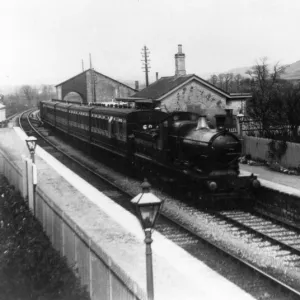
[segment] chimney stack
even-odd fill
[[[135,81],[135,90],[139,91],[139,81]]]
[[[158,72],[156,72],[156,82],[158,79]]]
[[[215,115],[216,123],[216,127],[217,131],[221,131],[225,129],[225,123],[226,115],[221,114],[217,114]]]
[[[180,43],[178,46],[178,53],[175,54],[175,75],[177,76],[181,76],[186,75],[185,64],[185,55],[186,54],[182,53],[182,46]]]

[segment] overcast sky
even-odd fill
[[[151,61],[150,82],[155,78],[155,72],[159,72],[159,76],[169,76],[174,75],[175,64],[174,59],[178,44],[183,44],[183,51],[186,55],[186,72],[201,75],[206,73],[227,71],[232,68],[250,66],[259,58],[266,56],[272,61],[279,61],[286,64],[300,60],[300,41],[299,37],[300,21],[300,0],[157,0],[7,0],[0,3],[0,22],[1,44],[0,67],[0,86],[12,84],[57,84],[82,71],[81,60],[84,59],[85,68],[89,67],[89,53],[92,54],[93,65],[97,71],[114,78],[128,80],[145,80],[141,67],[141,49],[145,44],[149,48]]]

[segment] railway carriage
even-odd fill
[[[89,142],[90,130],[90,111],[93,109],[90,107],[74,105],[73,105],[68,108],[68,115],[66,116],[69,120],[68,125],[68,133],[73,136],[85,141]]]
[[[69,123],[69,113],[68,115],[69,109],[72,105],[70,104],[61,103],[57,103],[57,104],[55,107],[56,126],[61,130],[67,133],[68,133]]]
[[[91,144],[101,147],[118,154],[122,156],[127,156],[128,125],[128,117],[133,110],[124,108],[117,110],[112,108],[100,107],[94,107],[91,111],[90,121],[91,131],[91,136],[90,138]]]

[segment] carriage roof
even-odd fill
[[[134,123],[159,123],[166,119],[167,119],[168,115],[167,113],[155,110],[139,110],[131,108],[111,108],[101,107],[97,107],[92,110],[92,114],[101,114],[122,118],[126,118],[127,122]]]

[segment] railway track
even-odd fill
[[[161,215],[158,220],[156,226],[156,230],[163,234],[167,238],[171,240],[187,251],[192,255],[211,266],[215,266],[221,274],[225,276],[245,290],[259,299],[264,299],[264,295],[274,293],[274,285],[276,292],[276,298],[272,297],[267,299],[299,299],[300,295],[300,291],[296,290],[293,286],[283,281],[259,267],[252,262],[242,258],[221,246],[214,243],[193,232],[187,227],[165,215]],[[45,136],[36,129],[30,118],[30,112],[22,114],[20,121],[20,126],[29,135],[34,135],[38,140],[38,144],[47,151],[60,160],[76,173],[80,175],[106,195],[129,211],[133,212],[130,201],[135,195],[127,192],[112,182],[105,176],[101,175],[92,167],[88,167],[78,159],[64,152],[52,142],[46,141]],[[246,221],[250,219],[242,216],[241,213],[227,212],[213,213],[201,212],[195,208],[191,207],[189,209],[199,214],[206,214],[211,221],[213,220],[220,224],[224,221],[224,226],[237,227],[242,232],[249,235],[254,234],[250,229],[244,227],[250,225]],[[235,266],[229,271],[227,266],[216,266],[221,261],[232,265],[232,259],[236,262]],[[293,262],[297,261],[296,255],[300,260],[300,255],[294,253],[289,257]],[[282,251],[291,251],[286,248],[282,248],[278,255],[283,254]],[[248,274],[246,280],[241,274]],[[264,236],[261,235],[258,237],[263,240]],[[274,242],[280,242],[274,237]],[[238,225],[244,221],[243,226]]]

